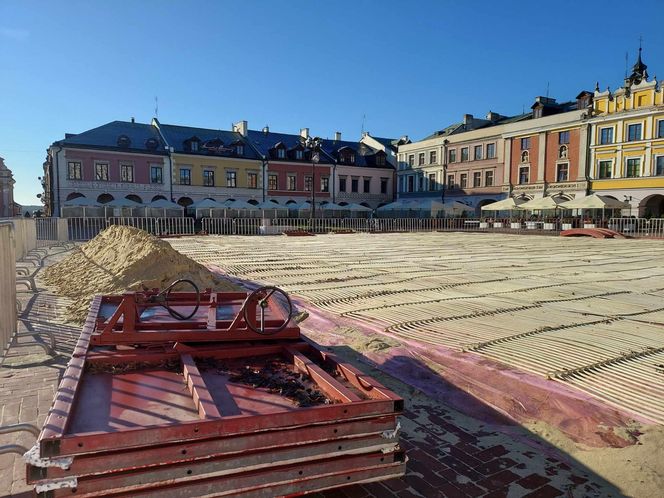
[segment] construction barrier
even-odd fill
[[[193,218],[179,217],[153,218],[154,217],[114,217],[106,218],[102,217],[88,218],[79,217],[66,218],[68,235],[68,240],[75,241],[84,241],[92,239],[102,231],[110,226],[115,225],[130,226],[144,230],[154,235],[190,235],[194,234],[194,222]]]
[[[607,224],[606,228],[619,232],[627,236],[638,237],[664,238],[664,218],[654,218],[650,219],[640,218],[611,218]]]
[[[16,323],[17,319],[16,310],[16,269],[15,240],[14,236],[15,232],[15,224],[11,221],[4,221],[0,220],[0,328],[0,346],[2,350],[0,357],[3,357],[16,330]]]
[[[24,259],[30,251],[34,250],[37,246],[37,242],[35,220],[30,218],[8,218],[4,221],[7,221],[13,225],[14,229],[14,237],[15,259],[17,261]]]

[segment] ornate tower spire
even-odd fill
[[[632,69],[632,73],[629,77],[628,80],[630,84],[639,84],[642,80],[647,80],[648,76],[647,69],[647,65],[643,63],[641,55],[642,52],[641,39],[639,48],[637,60],[634,65]]]

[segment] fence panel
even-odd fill
[[[629,236],[638,237],[643,237],[664,238],[664,218],[654,218],[650,219],[640,218],[611,218],[606,227]]]
[[[37,241],[35,220],[31,218],[8,218],[3,221],[5,221],[12,224],[13,228],[14,250],[16,261],[21,260],[26,257],[28,253],[37,247]]]
[[[16,300],[16,261],[14,233],[14,223],[0,220],[0,346],[2,350],[0,357],[4,356],[14,333],[16,332],[17,317]]]
[[[194,219],[187,217],[165,217],[163,218],[157,218],[156,223],[156,235],[190,235],[194,234]]]
[[[158,230],[156,224],[157,218],[147,217],[112,217],[108,219],[108,225],[115,225],[128,226],[143,230],[152,234],[157,234]]]
[[[108,226],[108,222],[106,218],[101,217],[91,218],[74,217],[72,218],[67,218],[69,241],[86,241],[92,239]]]
[[[61,235],[59,232],[59,218],[41,217],[43,218],[35,218],[34,220],[36,227],[36,243],[37,247],[46,247],[54,244],[61,240]]]

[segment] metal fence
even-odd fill
[[[194,219],[185,217],[169,218],[135,217],[113,217],[109,218],[99,217],[94,218],[84,217],[78,218],[66,218],[68,236],[68,240],[75,241],[84,241],[92,239],[102,231],[110,226],[115,225],[131,226],[140,229],[144,230],[154,235],[190,235],[194,234]]]
[[[16,266],[15,243],[15,226],[13,222],[0,220],[0,341],[2,350],[0,357],[4,355],[15,332],[17,324],[16,291]]]
[[[620,232],[628,236],[641,237],[664,238],[664,218],[654,218],[650,219],[640,218],[611,218],[608,222],[606,228]]]

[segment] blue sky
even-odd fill
[[[651,75],[664,74],[664,11],[660,0],[639,2],[638,10],[648,14],[642,19],[633,4],[609,0],[599,2],[471,1],[314,0],[270,1],[258,0],[205,2],[158,0],[58,1],[0,0],[0,154],[16,176],[16,200],[23,204],[38,204],[39,181],[46,148],[66,132],[81,132],[113,120],[127,120],[133,116],[140,122],[150,122],[158,95],[161,122],[228,129],[231,123],[245,118],[253,129],[267,125],[276,131],[295,133],[308,126],[313,134],[328,137],[341,130],[345,139],[359,138],[362,128],[377,136],[409,136],[415,140],[460,119],[464,112],[480,116],[490,111],[515,115],[531,105],[535,96],[547,93],[559,100],[573,99],[580,90],[619,85],[624,75],[626,51],[631,65],[636,55],[639,36],[643,35],[644,59]]]

